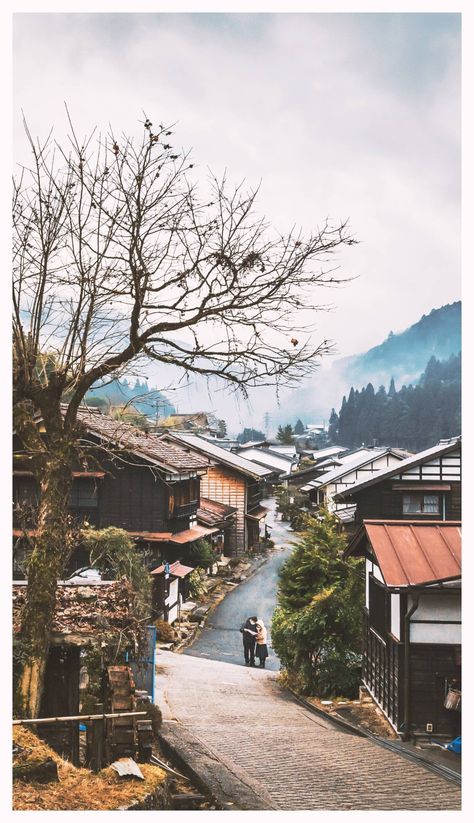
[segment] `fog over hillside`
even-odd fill
[[[275,389],[266,387],[250,390],[248,401],[232,392],[224,382],[216,379],[207,381],[197,376],[189,376],[189,383],[174,367],[150,365],[146,372],[151,382],[164,391],[179,412],[211,411],[226,420],[229,433],[236,434],[246,426],[263,427],[265,413],[271,414],[271,429],[276,428],[279,423],[294,422],[299,418],[306,423],[327,421],[332,407],[339,409],[343,397],[351,387],[360,388],[371,381],[376,389],[381,385],[388,385],[393,375],[398,389],[404,384],[416,382],[433,354],[440,361],[461,350],[461,301],[432,310],[409,328],[395,332],[388,328],[387,337],[382,343],[365,352],[344,357],[326,357],[314,375],[295,389],[282,389],[278,400]],[[392,318],[391,327],[397,330],[397,325]]]

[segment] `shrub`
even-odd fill
[[[190,562],[199,568],[206,569],[213,565],[216,561],[216,554],[212,548],[211,544],[205,540],[201,539],[193,543],[189,554]]]
[[[348,696],[356,693],[360,677],[363,581],[358,571],[359,561],[342,559],[346,538],[337,533],[335,519],[326,513],[321,521],[311,520],[279,574],[278,605],[272,620],[272,643],[283,665],[298,681],[303,692],[327,696],[344,693]]]
[[[173,642],[176,638],[176,633],[171,625],[167,621],[161,620],[156,620],[155,624],[157,631],[157,638],[166,642]]]
[[[190,594],[193,599],[201,599],[207,592],[205,581],[207,576],[205,570],[201,568],[198,568],[189,574],[189,586]]]

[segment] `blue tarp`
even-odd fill
[[[461,737],[458,737],[453,740],[446,746],[447,750],[451,751],[458,754],[461,754]]]

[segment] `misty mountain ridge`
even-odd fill
[[[363,353],[340,358],[329,367],[323,368],[311,379],[303,384],[301,388],[285,400],[275,417],[280,422],[294,421],[299,417],[306,423],[327,421],[332,408],[339,408],[343,397],[352,387],[360,389],[371,382],[376,390],[381,385],[388,386],[393,376],[397,387],[417,383],[431,357],[446,361],[452,354],[457,355],[461,349],[461,300],[433,310],[407,329],[396,334],[391,331],[383,342]]]

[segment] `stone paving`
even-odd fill
[[[238,776],[249,774],[256,789],[260,788],[269,808],[284,810],[453,810],[461,808],[460,788],[420,766],[365,739],[346,733],[303,707],[278,685],[275,673],[234,664],[160,651],[157,658],[156,701],[162,710],[165,721],[177,720],[173,727],[190,733]],[[235,796],[236,808],[240,799]]]

